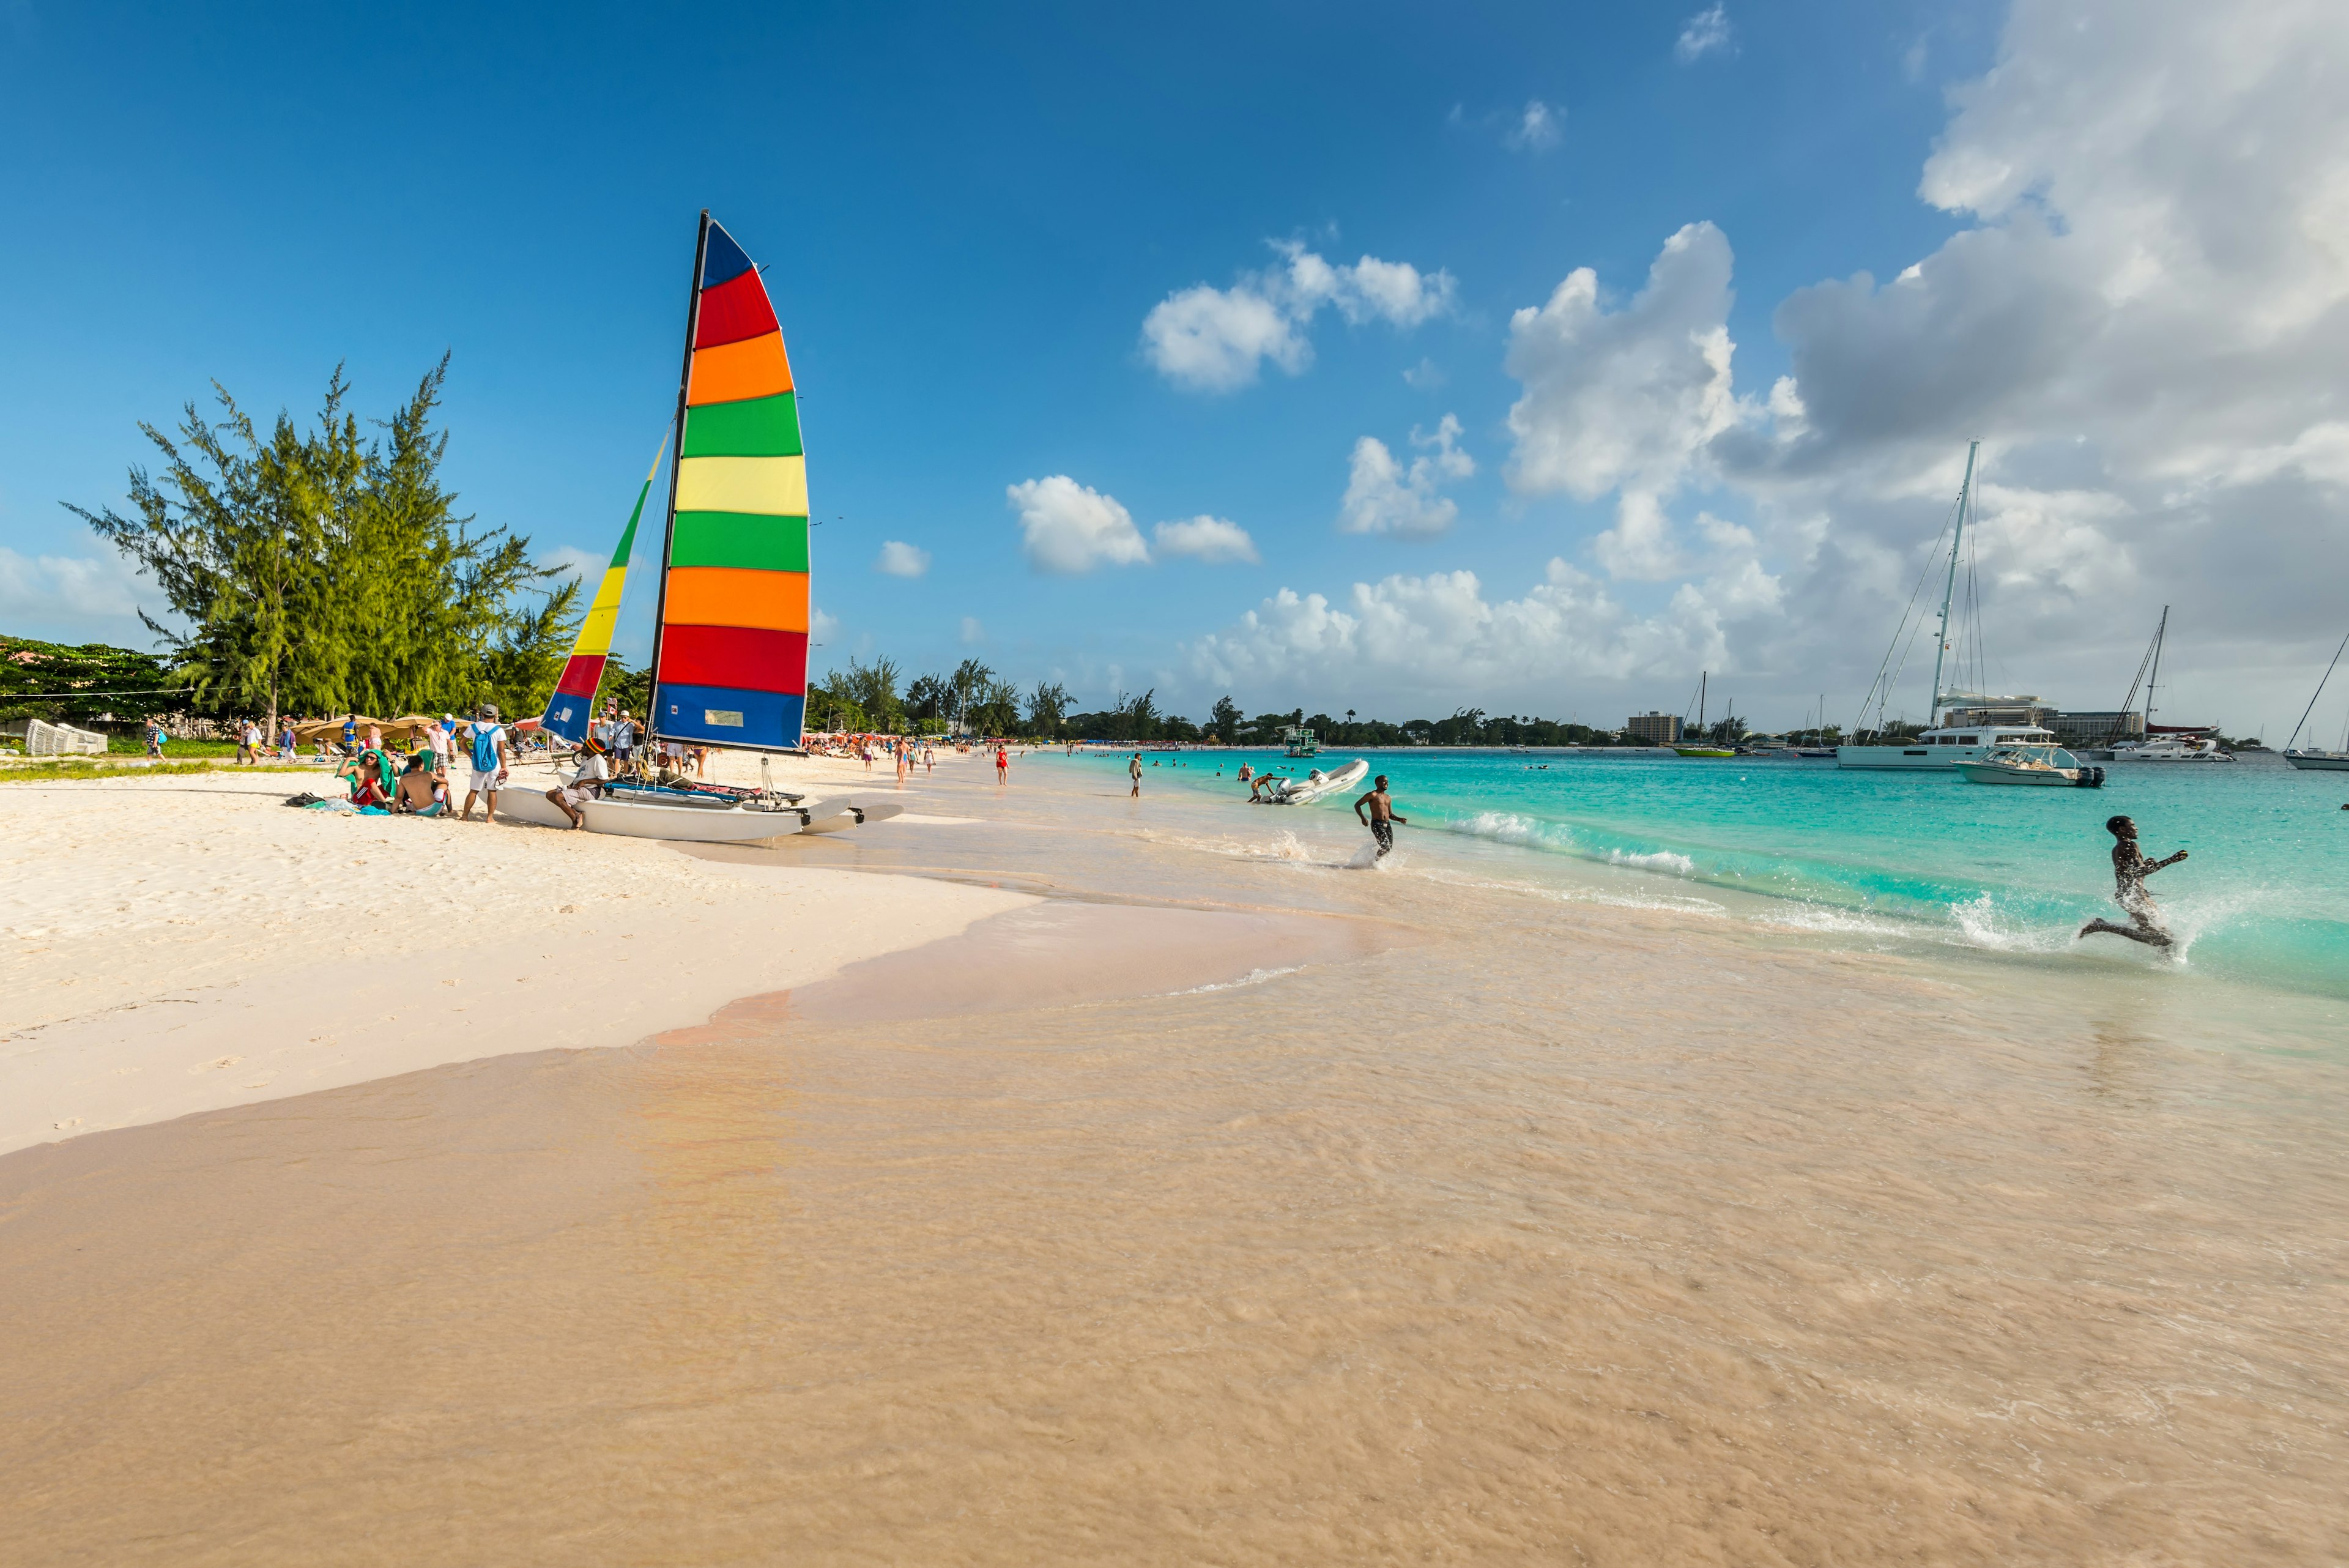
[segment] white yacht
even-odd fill
[[[1953,769],[1962,763],[1984,761],[1994,752],[2018,750],[2059,766],[2071,764],[2053,759],[2060,742],[2053,732],[2026,719],[2000,722],[1965,722],[1978,716],[1973,710],[1954,709],[1946,721],[1908,741],[1877,745],[1846,745],[1836,748],[1838,767],[1866,769]],[[1991,711],[2034,703],[2036,699],[1998,699]],[[1946,699],[1963,699],[1975,694],[1944,693]]]
[[[2146,739],[2116,742],[2110,749],[2114,763],[2134,762],[2189,763],[2232,763],[2236,759],[2207,734],[2189,732],[2150,735]]]
[[[1951,613],[1972,498],[1972,484],[1981,441],[1971,443],[1963,483],[1957,502],[1938,632],[1930,725],[1913,739],[1835,748],[1838,768],[1885,770],[1954,770],[1961,763],[1981,763],[1998,752],[2013,752],[2053,764],[2059,739],[2038,721],[2044,711],[2037,697],[1945,690],[1942,681],[1954,639]],[[1889,651],[1869,696],[1879,700],[1878,733],[1883,732],[1882,710],[1899,673]],[[1907,612],[1896,634],[1892,650],[1900,650],[1902,635],[1909,630]],[[1978,630],[1972,642],[1979,650]]]
[[[2144,734],[2132,739],[2115,740],[2109,747],[2109,759],[2116,763],[2234,763],[2234,755],[2220,749],[2208,726],[2155,724],[2153,721],[2157,711],[2159,672],[2169,607],[2165,606],[2137,679],[2121,705],[2125,715],[2133,705],[2140,681],[2145,688]]]

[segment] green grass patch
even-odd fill
[[[183,739],[171,738],[166,741],[163,751],[166,761],[218,756],[233,757],[236,748],[234,741]],[[144,755],[145,746],[143,737],[136,732],[126,733],[117,732],[107,735],[109,755]]]
[[[162,763],[142,766],[114,764],[94,761],[62,760],[53,763],[36,763],[0,767],[0,784],[182,775],[210,774],[303,774],[332,779],[334,774],[328,770],[282,763],[244,766],[202,760]]]

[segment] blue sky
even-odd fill
[[[2025,103],[1961,109],[2002,50],[2064,47],[2002,6],[1905,4],[1697,5],[1640,6],[581,8],[569,14],[13,5],[0,11],[0,548],[7,630],[130,640],[127,584],[59,503],[116,501],[143,420],[163,422],[216,377],[254,410],[307,409],[337,359],[375,410],[450,350],[450,474],[470,508],[554,555],[606,553],[673,403],[695,213],[707,204],[765,266],[804,395],[825,661],[862,650],[928,670],[975,652],[1018,679],[1063,678],[1086,705],[1151,684],[1185,711],[1232,689],[1246,705],[1353,707],[1394,717],[1464,704],[1590,718],[1679,702],[1707,665],[1758,711],[1866,685],[1971,433],[1998,441],[2016,577],[1994,604],[2007,649],[2077,707],[2109,703],[2179,568],[2137,571],[2077,634],[2097,587],[2053,540],[2100,527],[2139,557],[2192,528],[2118,460],[2145,432],[2093,430],[2095,486],[2045,411],[2060,367],[1974,400],[1940,339],[1877,362],[1855,348],[1907,329],[1892,279],[1957,288],[1974,236],[2019,251],[2095,218],[2059,205],[2097,174],[2061,164],[2078,134]],[[1214,309],[1266,301],[1288,348],[1227,388],[1188,382],[1144,337],[1154,307],[1203,285]],[[1122,506],[1151,562],[1039,570],[1007,489],[1061,476]],[[2325,612],[2312,600],[2284,639],[2245,604],[2174,619],[2232,680],[2293,684]],[[1408,265],[1423,287],[1415,308],[1388,309],[1354,284],[1299,295],[1288,255]],[[1958,155],[2035,125],[2051,170],[2032,192],[1982,195]],[[1155,524],[1206,515],[1244,530],[1257,559],[1204,563],[1158,545]],[[2282,421],[2242,440],[2285,452],[2325,420],[2295,381]],[[1517,328],[1578,267],[1597,275],[1591,311]],[[1366,437],[1381,443],[1400,483],[1348,514]],[[1653,368],[1711,332],[1733,345],[1734,374]],[[1894,441],[1815,410],[1921,407]],[[2330,470],[2277,460],[2306,485],[2277,528],[2321,512]],[[1593,410],[1659,412],[1594,454]],[[874,568],[887,541],[927,555],[917,578]],[[643,656],[649,594],[624,617],[622,650]],[[1803,291],[1865,271],[1875,284],[1827,296]],[[1547,631],[1497,631],[1540,609]],[[1537,447],[1585,443],[1544,469]],[[1788,300],[1813,302],[1789,342]]]

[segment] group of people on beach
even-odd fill
[[[507,776],[518,744],[494,705],[484,703],[464,721],[445,713],[439,723],[408,736],[406,748],[384,742],[379,726],[347,725],[347,756],[335,776],[345,791],[339,802],[368,815],[405,815],[468,820],[477,801],[484,806],[484,821],[494,820],[495,797]],[[460,784],[464,791],[461,807],[454,800]]]

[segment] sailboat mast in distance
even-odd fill
[[[794,384],[779,323],[757,268],[732,236],[704,213],[693,293],[656,641],[657,653],[649,730],[663,738],[761,752],[796,751],[802,742],[810,619],[809,504]]]
[[[1940,610],[1940,631],[1932,690],[1932,704],[1929,713],[1929,724],[1938,723],[1943,701],[1942,678],[1944,663],[1951,646],[1950,618],[1954,593],[1954,583],[1969,508],[1980,441],[1971,441],[1958,507],[1943,599]]]

